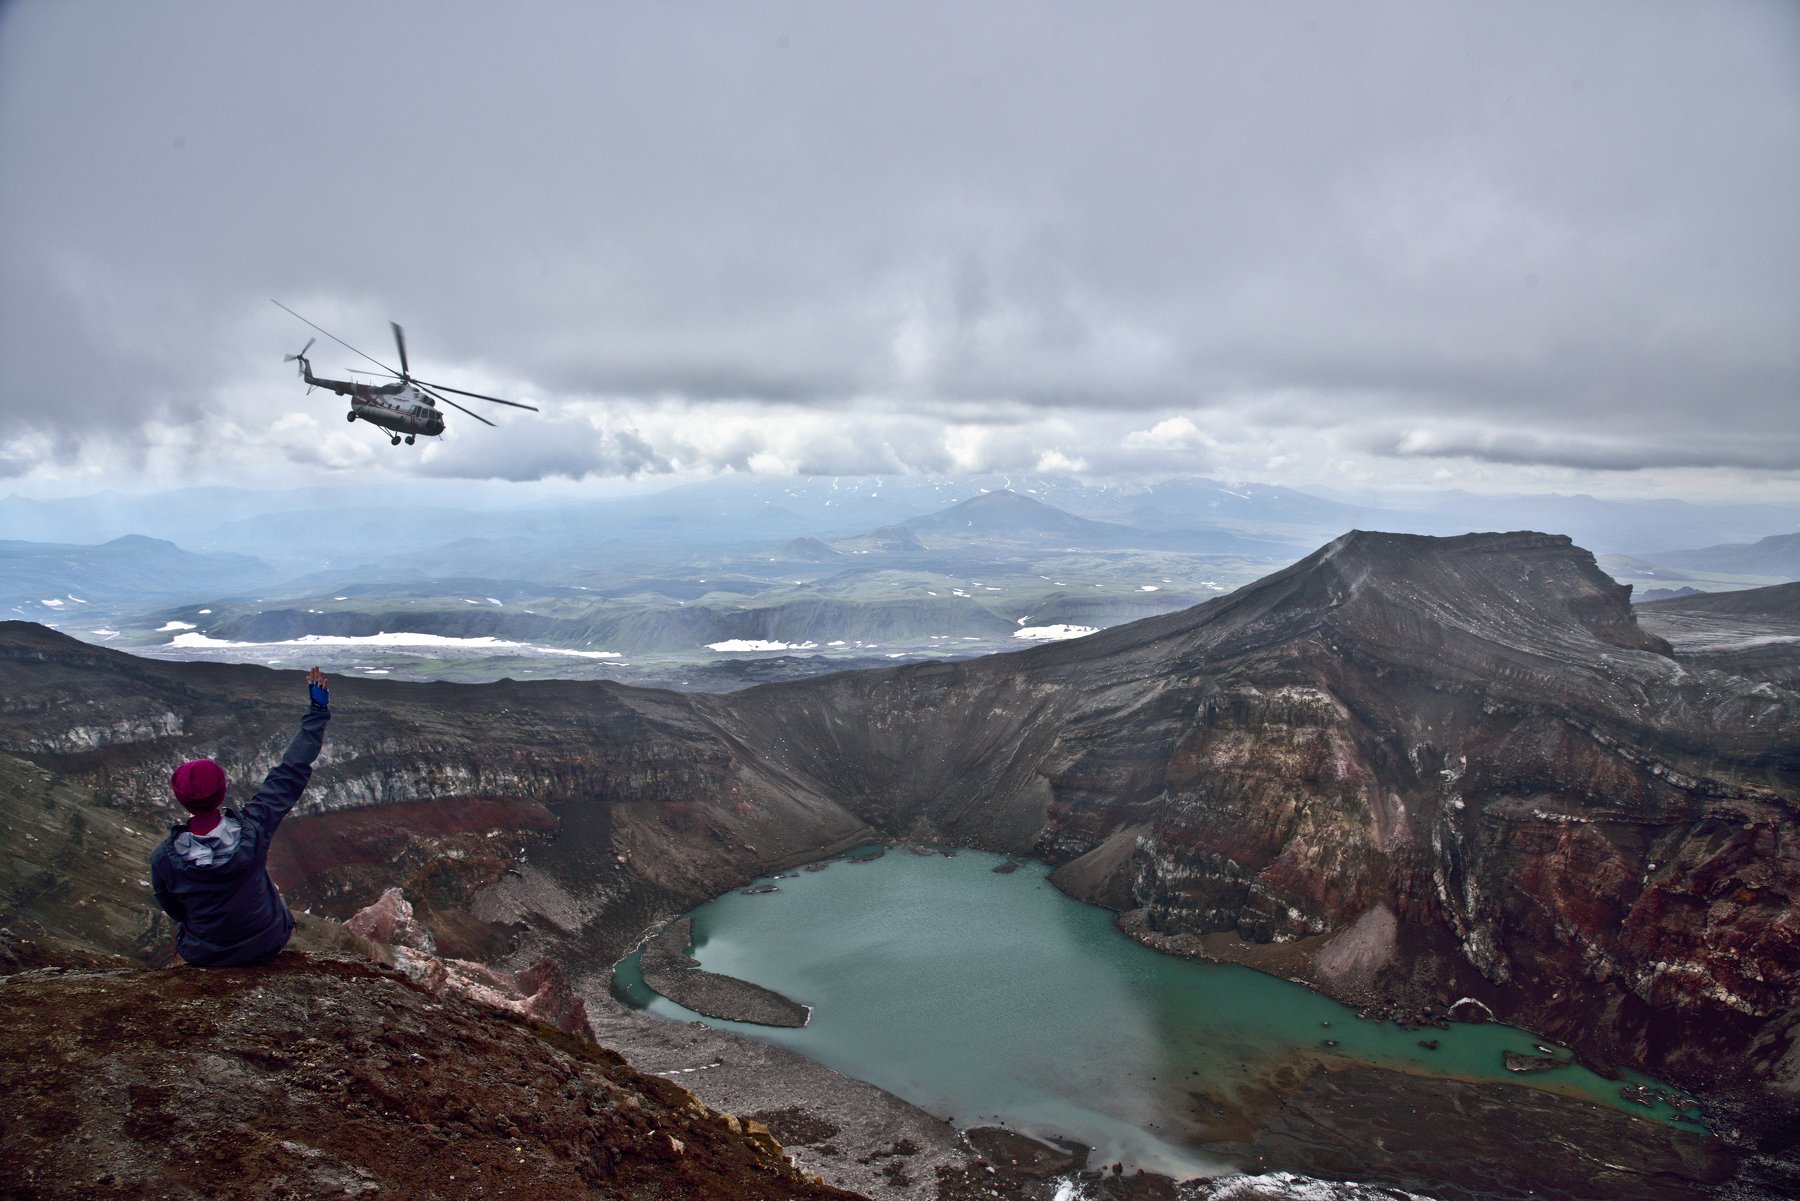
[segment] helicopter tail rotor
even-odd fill
[[[284,356],[284,361],[298,361],[299,376],[309,384],[309,395],[314,381],[310,371],[310,363],[305,356],[317,339],[309,338],[302,350],[296,354]]]

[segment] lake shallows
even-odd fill
[[[964,1125],[1003,1124],[1028,1132],[1072,1138],[1095,1148],[1094,1162],[1119,1161],[1183,1177],[1221,1170],[1196,1144],[1205,1130],[1251,1122],[1276,1081],[1320,1064],[1364,1064],[1416,1073],[1540,1088],[1623,1108],[1619,1086],[1575,1064],[1518,1078],[1505,1070],[1503,1052],[1538,1055],[1539,1039],[1515,1028],[1490,1024],[1412,1031],[1356,1017],[1354,1011],[1298,985],[1241,967],[1190,962],[1152,952],[1115,931],[1109,911],[1072,900],[1050,885],[1042,863],[999,874],[1000,857],[972,852],[925,856],[900,849],[868,863],[833,862],[828,870],[781,875],[776,892],[728,894],[693,910],[694,955],[706,969],[772,988],[814,1009],[805,1029],[780,1029],[706,1018],[710,1024],[783,1046]],[[677,1021],[699,1017],[645,987],[632,956],[619,965],[615,989],[628,1002]]]

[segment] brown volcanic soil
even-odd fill
[[[1728,1179],[1737,1167],[1737,1156],[1716,1139],[1668,1128],[1627,1114],[1529,1089],[1425,1078],[1367,1068],[1314,1070],[1299,1093],[1284,1100],[1267,1124],[1242,1144],[1219,1148],[1240,1162],[1281,1167],[1326,1179],[1356,1180],[1423,1192],[1439,1201],[1481,1201],[1498,1198],[1535,1198],[1541,1201],[1674,1201],[1701,1196]],[[1444,1163],[1456,1162],[1458,1184],[1446,1181]]]
[[[0,979],[0,1193],[25,1201],[58,1199],[376,1196],[392,1198],[641,1199],[854,1198],[798,1174],[769,1135],[709,1109],[674,1083],[635,1071],[611,1051],[545,1026],[514,1021],[451,995],[436,1000],[388,969],[285,952],[269,967],[237,970],[43,969]]]

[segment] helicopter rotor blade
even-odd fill
[[[340,338],[305,318],[287,306],[278,301],[271,298],[271,302],[299,319],[304,323],[330,338],[346,348],[381,367],[392,375],[401,375],[390,367],[357,348],[345,342]]]
[[[403,369],[398,371],[305,318],[284,304],[271,298],[271,302],[309,326],[374,364],[395,378],[434,389],[537,412],[537,406],[472,392],[443,385],[417,380],[410,376],[402,326],[390,320]],[[490,425],[496,424],[480,417],[472,411],[441,396],[437,396],[438,399]]]
[[[415,383],[428,383],[431,388],[449,392],[533,411],[540,411],[536,406],[463,390],[439,384],[422,381],[414,380]]]
[[[284,362],[293,361],[304,358],[311,346],[316,342],[316,338],[309,338],[308,342],[303,347],[301,351],[295,354],[284,356]]]
[[[455,408],[473,418],[484,423],[497,428],[494,422],[444,396],[438,395],[430,389],[421,388],[436,400]],[[414,380],[414,385],[419,386],[418,381]]]
[[[378,376],[385,373],[372,371],[364,369],[348,368],[346,371],[353,374],[361,374],[371,376]],[[384,374],[398,378],[402,378],[395,373],[389,371]]]

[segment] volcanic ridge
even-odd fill
[[[516,969],[545,955],[564,966],[577,993],[603,993],[609,964],[667,918],[758,875],[878,840],[914,839],[1043,858],[1065,892],[1116,909],[1127,933],[1167,952],[1233,960],[1303,980],[1339,998],[1422,1021],[1485,1011],[1571,1045],[1591,1064],[1632,1066],[1700,1091],[1737,1121],[1743,1155],[1779,1161],[1793,1145],[1800,1070],[1799,692],[1690,658],[1634,620],[1628,594],[1565,537],[1525,532],[1442,538],[1351,532],[1283,571],[1201,606],[1018,653],[835,675],[710,696],[553,681],[473,686],[340,679],[328,745],[301,810],[284,828],[270,866],[293,905],[344,918],[396,884],[414,899],[440,953]],[[210,753],[238,780],[259,776],[292,725],[291,680],[261,668],[139,660],[23,623],[0,624],[0,752],[47,789],[87,793],[125,822],[166,816],[166,776],[181,758]],[[74,922],[52,879],[5,916],[19,933],[151,961],[159,934],[153,922]],[[67,986],[133,993],[151,986],[111,967],[76,970]],[[13,975],[0,989],[17,1014],[54,1003],[50,981],[27,999]],[[12,1096],[55,1084],[41,1072],[12,1080]],[[235,997],[286,985],[230,985]],[[76,1060],[112,1062],[91,1045]]]

